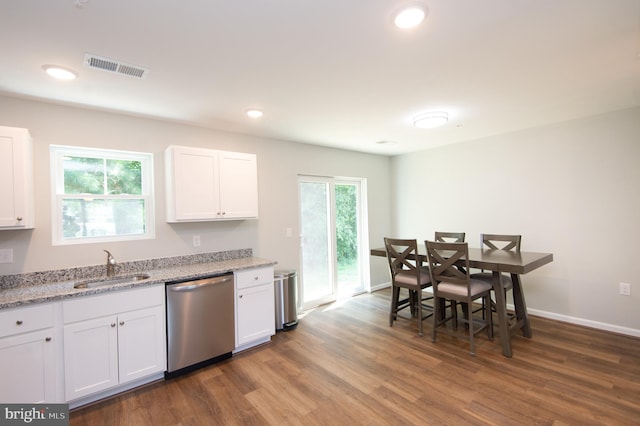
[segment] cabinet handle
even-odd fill
[[[124,321],[120,321],[119,325],[122,326],[126,323]]]
[[[239,298],[242,299],[243,297],[243,295],[239,295]]]
[[[45,340],[47,342],[49,342],[53,339],[50,337],[46,337]]]
[[[22,221],[23,219],[23,217],[20,217],[20,216],[16,218],[18,222],[19,221]]]
[[[17,320],[16,323],[18,325],[22,325],[23,323],[23,321],[21,320]]]
[[[115,323],[111,323],[111,327],[115,327],[117,325]]]

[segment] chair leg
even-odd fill
[[[471,310],[471,301],[469,301],[468,305],[467,303],[468,309],[468,317],[466,317],[466,323],[468,324],[468,328],[470,339],[470,352],[471,356],[476,356],[475,349],[474,333],[473,320],[473,316]]]
[[[441,313],[440,311],[441,309],[441,300],[434,295],[433,302],[434,306],[433,317],[432,342],[436,342],[437,327],[439,326]],[[445,314],[446,316],[446,311]]]
[[[398,302],[399,300],[399,296],[400,288],[392,285],[391,307],[390,312],[389,325],[392,326],[393,322],[396,318]]]
[[[423,336],[422,312],[422,289],[418,289],[415,293],[416,293],[417,305],[418,331],[418,336]]]
[[[493,323],[493,318],[491,304],[491,296],[489,295],[483,303],[486,307],[486,312],[483,312],[483,316],[485,316],[488,330],[488,336],[490,341],[493,341],[494,336]]]
[[[457,325],[458,317],[457,313],[458,313],[457,305],[457,301],[454,300],[450,300],[452,315],[452,322],[453,320],[452,326],[453,330],[457,330]]]

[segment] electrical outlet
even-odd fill
[[[193,238],[193,246],[195,247],[199,247],[201,244],[201,240],[199,235],[194,235]]]
[[[631,292],[631,285],[628,283],[620,283],[619,286],[619,291],[620,295],[630,296]]]
[[[8,264],[13,263],[13,249],[0,249],[0,264],[5,263],[3,264]]]

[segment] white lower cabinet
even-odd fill
[[[118,375],[117,316],[82,321],[64,326],[65,367],[65,394],[68,401],[113,387],[118,384]]]
[[[266,267],[237,271],[235,275],[236,293],[236,352],[269,341],[271,336],[275,334],[275,313],[274,280],[273,267]]]
[[[164,286],[155,286],[142,289],[125,291],[98,296],[89,297],[63,302],[64,334],[65,395],[67,402],[112,389],[119,389],[122,385],[164,372],[166,368]]]
[[[58,372],[60,368],[57,362],[56,349],[58,344],[56,332],[54,326],[54,304],[47,304],[32,307],[18,308],[0,312],[0,375],[2,379],[0,385],[0,401],[4,403],[46,403],[61,402],[58,393]]]

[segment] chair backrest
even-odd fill
[[[521,244],[521,235],[511,235],[489,234],[481,234],[481,241],[483,246],[492,249],[499,250],[514,251],[519,252]]]
[[[432,283],[436,292],[438,283],[445,282],[469,287],[470,283],[468,252],[468,244],[464,242],[439,242],[425,241]]]
[[[390,270],[392,277],[395,277],[398,272],[415,272],[417,277],[419,273],[417,265],[419,266],[421,262],[417,260],[417,240],[405,239],[397,239],[384,237],[386,252]],[[414,259],[410,259],[412,256]]]
[[[465,241],[465,232],[443,232],[435,231],[435,242],[456,242],[460,243]]]

